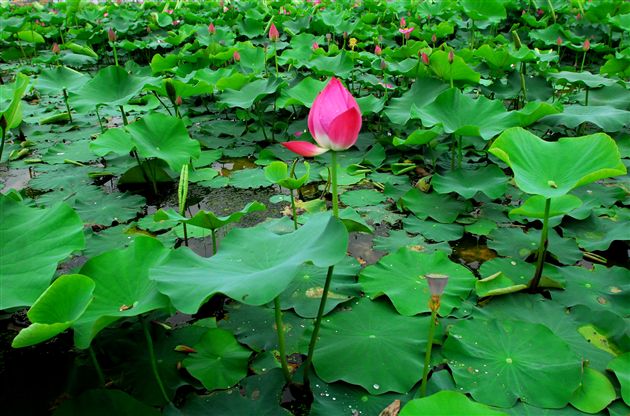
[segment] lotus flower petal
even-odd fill
[[[290,142],[283,142],[282,144],[288,149],[293,152],[305,157],[313,157],[326,152],[330,149],[321,148],[309,142],[301,141],[292,141]]]

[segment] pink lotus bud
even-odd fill
[[[401,17],[400,22],[400,27],[402,28],[406,27],[406,21],[404,17]]]
[[[175,99],[175,104],[178,106],[182,105],[182,98],[181,96],[177,96],[176,101]]]
[[[429,289],[432,296],[441,296],[443,293],[445,288],[448,281],[448,276],[443,274],[426,274],[425,277],[429,286]]]
[[[556,43],[558,46],[562,45],[563,41],[561,37],[558,37],[556,41]]]
[[[521,16],[523,16],[527,13],[525,9],[523,9],[521,13]]]
[[[315,99],[308,116],[308,127],[311,134],[318,145],[303,141],[295,141],[282,143],[286,148],[302,156],[311,157],[321,154],[329,150],[338,151],[347,149],[355,145],[362,123],[360,108],[355,99],[337,78],[333,77]]]
[[[55,54],[60,54],[60,48],[58,44],[57,43],[53,43],[52,48],[52,52]]]
[[[582,48],[584,51],[588,51],[590,48],[590,41],[587,39],[586,39],[583,44]]]
[[[348,33],[349,32],[345,31],[343,33],[343,38],[346,39],[347,39],[348,35]]]
[[[239,62],[241,58],[239,53],[238,51],[234,51],[233,56],[234,61]]]
[[[210,34],[214,34],[216,33],[216,29],[213,23],[210,23],[208,27],[208,31]]]
[[[454,60],[454,51],[452,50],[450,50],[448,54],[448,60],[449,64],[452,64]]]
[[[378,45],[376,45],[374,51],[375,55],[380,56],[382,54],[382,50],[380,46]]]
[[[537,13],[538,17],[542,17],[544,15],[544,11],[543,10],[539,8],[537,11]]]
[[[318,43],[317,42],[313,42],[312,47],[313,50],[317,50],[319,47]]]
[[[180,20],[175,20],[172,22],[173,26],[178,26],[180,24]]]
[[[116,41],[117,37],[117,36],[115,32],[112,28],[109,28],[108,31],[108,39],[111,43],[112,42]]]
[[[582,17],[581,13],[577,13],[576,18],[576,20],[581,20],[582,18]]]
[[[270,25],[268,36],[269,38],[272,42],[276,42],[279,38],[280,35],[279,32],[274,23],[271,23],[271,27]]]
[[[422,52],[421,55],[422,62],[426,65],[428,65],[430,64],[428,55],[424,52]]]
[[[432,43],[436,44],[435,43],[437,42],[437,38],[436,34],[433,34],[431,38]]]
[[[173,13],[173,10],[172,9],[168,9],[167,11],[166,9],[166,13],[170,15],[174,14]]]
[[[387,63],[382,59],[380,63],[380,68],[381,70],[385,70],[387,67]]]
[[[104,18],[105,16],[105,18],[109,16],[109,15],[106,11],[103,15]]]

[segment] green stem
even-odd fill
[[[297,210],[296,209],[294,194],[294,190],[290,188],[290,196],[292,211],[293,221],[294,225],[294,229],[297,230],[298,228]]]
[[[213,254],[216,254],[217,250],[216,229],[211,229],[212,242],[213,250]]]
[[[94,350],[92,346],[90,346],[88,350],[89,350],[89,354],[94,367],[98,377],[101,387],[105,387],[106,383],[103,371],[98,361]]]
[[[274,46],[274,57],[276,73],[276,77],[280,76],[279,75],[279,69],[278,65],[277,50],[275,44]]]
[[[124,110],[124,106],[122,105],[120,105],[119,108],[121,112],[123,123],[124,126],[127,126],[128,124],[128,120]]]
[[[432,347],[435,330],[435,328],[437,325],[437,308],[433,308],[430,321],[428,335],[426,351],[425,356],[423,373],[421,386],[420,389],[420,397],[425,397],[426,395],[427,379],[430,366]]]
[[[263,113],[259,105],[257,105],[258,109],[258,118],[259,124],[262,130],[265,141],[269,142],[268,141],[268,138],[265,127],[263,117]]]
[[[551,0],[547,0],[547,3],[549,8],[551,12],[554,23],[556,23],[556,15],[553,6],[551,2]]]
[[[115,62],[115,66],[119,66],[117,54],[117,50],[114,42],[112,42],[113,53]]]
[[[167,105],[163,102],[157,93],[158,92],[153,91],[154,96],[155,96],[160,103],[166,110],[168,113],[168,114],[172,116],[172,114],[170,110]]]
[[[590,88],[588,87],[586,87],[585,96],[585,106],[588,106],[589,98],[589,94]]]
[[[187,225],[186,223],[182,223],[183,227],[184,239],[184,243],[188,248],[188,238],[187,229]]]
[[[284,328],[282,318],[282,313],[281,309],[279,295],[274,300],[275,317],[276,329],[278,337],[278,341],[280,360],[284,377],[287,383],[291,383],[292,381],[291,375],[288,366],[286,354],[285,341]]]
[[[304,365],[303,381],[304,385],[308,386],[310,382],[309,379],[309,374],[315,347],[317,340],[326,303],[334,269],[334,266],[329,266],[317,315],[314,325],[313,332],[309,343],[307,359]]]
[[[531,282],[529,288],[531,292],[536,292],[541,279],[542,274],[544,265],[544,261],[546,254],[547,245],[548,227],[548,221],[550,209],[551,199],[547,197],[545,204],[545,208],[543,222],[543,226],[538,250],[535,274]]]
[[[6,133],[6,127],[0,127],[0,128],[2,131],[1,135],[0,148],[0,161],[2,160],[2,156],[5,143]]]
[[[332,203],[333,215],[337,218],[339,217],[338,208],[338,200],[337,177],[337,158],[336,151],[332,150],[331,153],[331,181]]]
[[[158,370],[157,363],[152,338],[150,332],[149,326],[146,319],[139,317],[141,321],[147,345],[147,351],[148,353],[152,371],[155,377],[156,381],[163,396],[167,403],[171,401],[170,400],[167,394]]]
[[[64,101],[69,119],[70,123],[74,122],[73,121],[73,120],[70,107],[69,106],[68,100],[68,96],[66,88],[63,88],[63,93]]]
[[[455,168],[455,160],[456,144],[456,140],[455,136],[452,137],[451,154],[451,170],[454,170]]]
[[[458,149],[458,168],[461,169],[462,165],[463,155],[462,140],[461,136],[456,136],[457,145]]]
[[[582,72],[584,67],[586,57],[587,53],[587,51],[584,51],[583,57],[581,63],[580,72]]]
[[[452,71],[452,64],[450,64],[450,87],[451,89],[454,88],[454,85]]]
[[[526,72],[526,66],[525,62],[521,62],[520,79],[521,89],[523,100],[523,107],[527,99],[527,95],[525,78]]]
[[[152,183],[152,186],[154,194],[157,195],[157,186],[155,181],[153,177],[150,179],[142,163],[136,150],[132,150],[132,154],[136,160],[137,163],[142,173],[144,180],[148,183]]]
[[[103,133],[105,132],[104,127],[102,123],[102,122],[98,109],[98,104],[96,107],[96,113],[99,124],[101,129],[101,133]]]

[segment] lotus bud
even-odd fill
[[[432,43],[436,44],[435,43],[437,42],[437,38],[436,34],[433,34],[431,38]]]
[[[167,95],[172,103],[176,103],[175,102],[177,98],[177,93],[175,88],[172,82],[172,80],[168,79],[165,82],[165,88]]]
[[[406,21],[404,17],[401,17],[400,22],[400,27],[402,28],[406,27]]]
[[[558,46],[562,45],[563,41],[561,37],[558,37],[556,41],[556,43]]]
[[[376,45],[374,51],[375,55],[380,56],[382,54],[382,50],[380,46],[378,45]]]
[[[319,46],[317,42],[313,42],[312,47],[313,50],[315,50],[319,49]]]
[[[181,96],[177,96],[176,101],[175,99],[175,103],[177,106],[181,106],[182,104],[182,98]]]
[[[451,49],[448,54],[448,60],[449,64],[452,64],[454,60],[454,51]]]
[[[274,23],[271,23],[271,27],[270,25],[268,36],[271,41],[274,42],[278,41],[280,34],[279,36],[279,32]]]
[[[385,70],[387,68],[387,64],[386,64],[385,60],[381,59],[380,65],[380,69],[383,70]]]
[[[114,42],[117,40],[117,36],[115,32],[112,28],[109,28],[108,31],[108,39],[110,42]]]
[[[239,62],[241,58],[239,53],[238,51],[234,51],[233,56],[234,61]]]
[[[581,13],[577,13],[576,18],[576,20],[581,20],[582,18],[582,17]]]
[[[52,52],[57,55],[60,54],[60,48],[58,44],[57,43],[53,43],[52,48]]]
[[[587,39],[586,39],[583,44],[582,48],[585,52],[589,50],[590,48],[590,41]]]
[[[216,29],[213,23],[210,23],[208,27],[208,31],[210,34],[214,34],[216,33]]]
[[[428,55],[424,52],[422,52],[421,55],[422,62],[426,65],[428,65],[430,64]]]
[[[345,41],[348,37],[348,33],[349,32],[345,31],[343,33],[343,38]]]
[[[543,10],[539,8],[537,11],[537,13],[538,17],[542,17],[544,15],[544,11]]]

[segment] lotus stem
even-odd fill
[[[588,106],[589,98],[589,94],[590,88],[587,86],[585,90],[585,106]]]
[[[96,108],[96,113],[99,124],[100,125],[101,133],[104,133],[105,131],[104,127],[102,123],[98,109],[98,105],[94,108]]]
[[[526,73],[526,64],[525,62],[521,62],[520,78],[520,82],[521,90],[523,101],[523,106],[524,106],[527,100],[526,81],[525,77]]]
[[[0,161],[2,160],[2,156],[5,143],[6,135],[6,131],[7,127],[6,127],[3,122],[3,126],[0,127],[0,128],[2,131],[1,135],[0,148]]]
[[[100,385],[104,388],[106,385],[105,377],[101,367],[97,359],[96,354],[92,346],[91,345],[88,349],[90,357],[99,380]]]
[[[153,94],[164,108],[165,108],[169,115],[172,116],[172,114],[170,110],[167,105],[163,102],[157,93],[158,92],[153,91]]]
[[[258,109],[258,121],[263,133],[264,138],[268,143],[268,138],[265,127],[263,117],[263,113],[259,105],[257,105]]]
[[[70,123],[73,123],[73,120],[71,110],[68,101],[68,96],[66,88],[63,88],[62,91],[63,93],[64,101],[67,111],[68,116]]]
[[[292,212],[293,222],[294,226],[294,230],[298,230],[298,223],[296,206],[295,202],[294,191],[293,189],[290,189],[290,196]]]
[[[123,105],[120,105],[119,108],[121,112],[123,123],[124,126],[127,126],[128,124],[128,120],[125,112],[124,107]]]
[[[339,217],[338,208],[338,204],[337,171],[337,158],[336,151],[331,151],[331,173],[330,171],[331,181],[332,203],[333,215],[337,218]]]
[[[587,53],[587,51],[584,51],[583,57],[581,63],[580,72],[582,72],[584,67],[586,57]]]
[[[427,342],[421,387],[420,388],[420,397],[425,397],[426,393],[427,381],[431,358],[432,346],[434,337],[435,329],[437,325],[437,312],[439,308],[440,302],[440,296],[432,296],[429,302],[429,305],[431,309],[431,317],[429,325]]]
[[[170,402],[170,398],[168,396],[165,389],[161,378],[159,372],[152,339],[150,332],[149,326],[146,319],[140,317],[147,345],[147,351],[148,353],[152,371],[155,377],[156,381],[163,396],[167,403]]]
[[[189,176],[188,169],[188,163],[182,166],[180,174],[180,179],[178,189],[178,206],[180,215],[184,216],[186,205],[188,190],[188,180]],[[184,237],[184,245],[188,247],[187,223],[182,223],[183,227]]]
[[[216,231],[215,229],[211,229],[212,242],[213,250],[213,255],[217,253],[217,244],[216,235]]]
[[[547,3],[549,8],[551,12],[554,23],[556,23],[556,15],[553,6],[551,2],[551,0],[547,0]],[[579,0],[578,3],[580,3]]]
[[[284,377],[287,383],[292,383],[291,374],[289,370],[287,361],[285,344],[284,327],[282,319],[282,314],[279,296],[277,296],[274,300],[275,321],[276,325],[276,330],[278,337],[278,343],[280,359],[282,369]]]
[[[547,246],[548,228],[548,221],[550,210],[551,199],[547,197],[545,204],[545,208],[543,220],[543,227],[541,233],[541,237],[538,250],[536,268],[534,276],[530,284],[530,292],[536,292],[538,288],[542,275]]]

